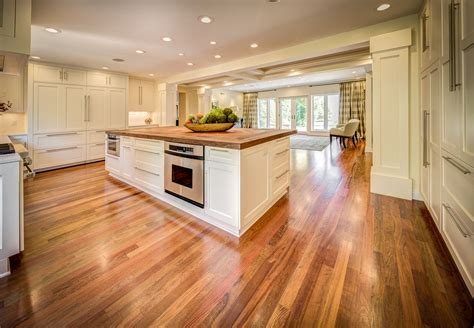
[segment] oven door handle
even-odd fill
[[[187,154],[176,152],[168,150],[165,150],[165,154],[167,154],[173,156],[179,157],[192,159],[197,160],[204,160],[204,156],[189,155]]]

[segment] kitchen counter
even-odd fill
[[[291,135],[296,133],[296,130],[255,129],[241,128],[233,128],[225,132],[199,133],[193,132],[184,127],[155,127],[151,128],[138,128],[122,130],[113,130],[107,131],[107,133],[131,137],[160,140],[171,142],[193,144],[218,147],[233,149],[246,149],[264,143]]]

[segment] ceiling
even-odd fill
[[[275,4],[265,0],[59,0],[34,0],[32,16],[32,55],[41,56],[41,60],[65,64],[99,68],[106,66],[113,70],[146,76],[152,73],[158,78],[181,73],[279,49],[315,39],[396,18],[417,12],[423,0],[281,0]],[[212,24],[202,24],[197,18],[203,14],[215,18]],[[388,11],[377,12],[376,7],[383,2],[389,2],[392,6]],[[63,33],[52,34],[45,31],[45,27],[59,28]],[[174,40],[170,42],[162,41],[163,36],[169,36]],[[126,62],[116,63],[111,58],[123,58]],[[147,52],[141,55],[134,52],[141,48]],[[250,43],[259,43],[259,48],[250,48]],[[216,41],[217,45],[210,45],[209,41]],[[188,66],[187,62],[192,62],[195,66]],[[186,56],[177,56],[181,51]],[[218,53],[222,59],[214,58]]]
[[[221,87],[220,90],[225,90],[241,92],[249,92],[264,91],[283,88],[299,86],[316,85],[336,83],[339,83],[343,81],[359,79],[365,78],[365,73],[371,69],[368,67],[363,66],[352,68],[327,71],[291,77],[279,79],[241,84]]]

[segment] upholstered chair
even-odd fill
[[[352,119],[347,122],[347,123],[342,125],[338,125],[338,127],[330,129],[330,141],[332,144],[332,138],[334,137],[339,138],[340,141],[344,147],[345,149],[346,147],[345,138],[351,139],[355,147],[355,145],[357,140],[357,132],[360,122],[360,120],[356,119]]]

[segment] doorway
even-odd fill
[[[280,123],[280,129],[295,129],[299,132],[308,132],[308,105],[309,101],[307,96],[299,96],[297,97],[285,97],[279,99]]]

